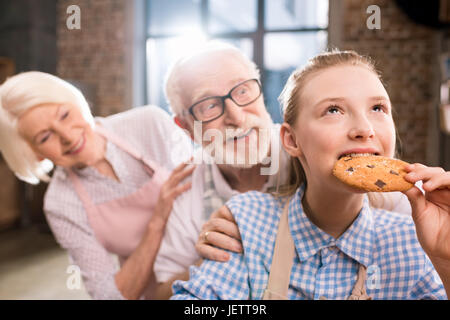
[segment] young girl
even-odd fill
[[[393,157],[395,150],[395,128],[390,100],[372,63],[367,59],[351,51],[325,53],[313,58],[307,66],[294,72],[289,79],[281,96],[284,112],[284,122],[280,133],[283,146],[292,158],[292,183],[284,189],[285,196],[251,192],[234,197],[226,204],[238,223],[244,249],[244,254],[231,253],[231,259],[226,263],[207,261],[198,269],[193,267],[189,282],[175,282],[174,287],[175,299],[378,299],[446,299],[450,291],[450,174],[439,168],[431,168],[420,164],[408,165],[406,179],[413,183],[423,181],[424,195],[416,186],[405,192],[412,206],[412,217],[369,206],[369,196],[364,192],[346,185],[333,176],[332,169],[335,163],[343,154],[371,154]]]

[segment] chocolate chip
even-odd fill
[[[373,165],[367,165],[368,168],[372,168],[372,169],[376,167]]]
[[[390,170],[390,173],[394,175],[398,175],[397,176],[400,174],[395,171],[394,170]]]
[[[382,181],[378,179],[375,183],[375,185],[382,189],[382,188],[387,184]]]
[[[349,167],[346,171],[351,172],[355,171],[354,170],[353,167]]]

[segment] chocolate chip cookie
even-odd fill
[[[413,187],[413,184],[405,180],[404,177],[407,173],[403,168],[409,164],[401,160],[378,156],[344,156],[337,161],[332,172],[338,179],[351,186],[359,188],[369,192],[382,192],[405,191]]]

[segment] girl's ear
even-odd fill
[[[285,123],[284,122],[281,126],[280,131],[280,136],[282,144],[284,148],[289,155],[293,157],[300,157],[302,153],[299,145],[296,138],[295,133],[293,129],[289,124]]]

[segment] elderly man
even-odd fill
[[[200,256],[197,251],[202,250],[202,255],[218,261],[228,261],[229,253],[207,245],[212,243],[222,248],[237,252],[241,251],[239,232],[229,211],[222,209],[222,205],[234,195],[252,190],[271,191],[287,182],[288,174],[288,156],[280,146],[279,135],[279,125],[274,124],[266,110],[259,80],[259,72],[255,64],[240,51],[232,46],[220,43],[213,43],[207,45],[199,51],[177,61],[168,74],[166,85],[166,94],[175,116],[175,122],[188,133],[195,142],[202,146],[201,155],[203,162],[197,166],[192,175],[192,188],[176,199],[154,267],[156,278],[159,284],[157,298],[164,299],[170,297],[172,293],[171,287],[174,280],[187,280],[189,266],[200,263]],[[411,212],[406,197],[398,194],[385,204],[393,211]]]
[[[168,76],[166,86],[166,94],[175,116],[175,122],[189,133],[193,140],[203,147],[201,155],[203,162],[197,166],[192,176],[192,189],[176,200],[171,214],[154,268],[157,280],[160,284],[159,298],[168,298],[171,294],[171,283],[177,279],[188,279],[187,268],[199,260],[195,246],[203,225],[213,213],[235,194],[252,190],[270,191],[286,179],[287,154],[280,151],[279,136],[279,125],[274,124],[265,107],[259,79],[259,72],[255,64],[240,51],[232,46],[220,43],[214,43],[206,46],[199,52],[179,60],[172,68]],[[224,246],[239,252],[239,242],[230,242]],[[212,256],[217,260],[227,261],[228,257],[226,252],[221,252],[222,256]],[[220,238],[220,233],[208,234],[215,237],[215,242],[226,241]],[[279,167],[286,168],[278,174]]]

